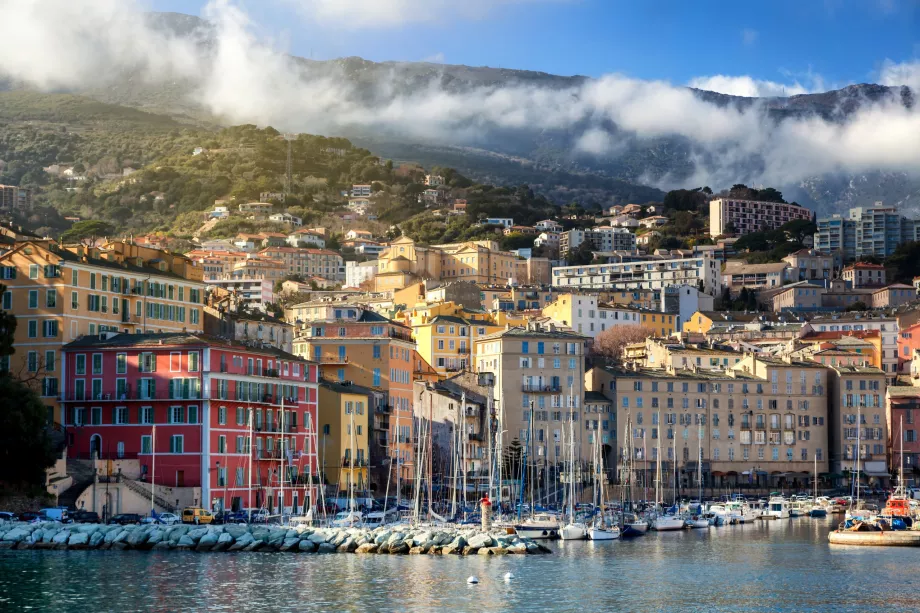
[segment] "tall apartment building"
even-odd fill
[[[62,389],[63,423],[67,428],[70,457],[110,460],[136,477],[161,488],[194,489],[201,493],[185,504],[196,504],[219,511],[266,508],[298,513],[317,498],[316,425],[318,393],[316,365],[271,347],[255,347],[207,336],[183,333],[130,334],[106,333],[78,339],[64,346],[60,372],[66,373]],[[103,501],[110,516],[121,511],[118,497]],[[158,503],[160,511],[174,502]],[[285,476],[283,500],[281,474]]]
[[[647,327],[654,335],[669,336],[679,329],[679,315],[645,310],[626,306],[610,305],[601,302],[596,294],[559,294],[554,302],[542,309],[543,315],[564,326],[571,328],[575,332],[592,338],[612,327],[619,325],[630,325]]]
[[[899,214],[897,208],[885,205],[877,201],[873,206],[850,208],[847,218],[837,215],[816,220],[818,229],[814,239],[814,248],[826,252],[842,252],[845,259],[857,259],[865,256],[886,257],[892,255],[901,242],[920,240],[920,222],[907,219]]]
[[[738,236],[753,232],[778,228],[788,222],[798,219],[811,220],[813,215],[810,210],[795,204],[736,199],[732,198],[718,198],[710,201],[710,233],[713,238],[724,235],[734,235]]]
[[[409,327],[384,317],[364,306],[338,301],[313,301],[292,307],[292,314],[300,335],[294,340],[294,353],[319,364],[321,379],[338,383],[348,382],[371,389],[376,394],[369,409],[368,419],[374,431],[371,441],[371,480],[375,481],[373,468],[382,466],[382,457],[399,454],[410,477],[412,447],[407,428],[412,425],[414,401],[412,387],[414,380],[435,374],[418,353]]]
[[[476,369],[479,373],[493,373],[495,378],[494,393],[495,405],[502,414],[503,447],[517,441],[522,445],[529,442],[538,467],[556,466],[564,461],[563,445],[567,443],[571,427],[576,456],[584,462],[592,459],[593,424],[583,412],[585,359],[584,354],[586,337],[557,329],[552,325],[531,323],[526,327],[511,327],[475,341]],[[602,444],[609,448],[615,431],[609,418],[599,418],[598,435],[603,435]]]
[[[749,483],[765,487],[807,487],[813,476],[816,457],[819,475],[828,471],[828,430],[827,369],[815,363],[786,361],[758,357],[752,354],[723,370],[706,370],[638,367],[628,370],[594,368],[588,375],[588,387],[612,398],[615,403],[617,423],[630,425],[629,440],[620,442],[632,458],[639,484],[653,485],[659,445],[664,474],[673,474],[676,467],[682,487],[695,483],[700,452],[703,458],[701,469],[704,487],[731,487],[740,483]]]
[[[16,353],[0,360],[0,369],[30,375],[41,382],[40,396],[49,410],[49,420],[63,424],[57,411],[62,369],[60,350],[65,343],[107,331],[141,332],[202,332],[204,326],[202,313],[204,288],[201,269],[185,257],[127,243],[110,243],[101,248],[62,247],[48,240],[20,242],[0,257],[0,281],[5,287],[0,308],[15,315],[17,320],[14,342]]]
[[[30,189],[14,186],[0,184],[0,210],[10,212],[22,212],[31,209],[32,199],[32,193]]]
[[[442,375],[463,371],[471,368],[474,356],[473,347],[475,340],[496,332],[502,329],[489,314],[468,309],[452,302],[443,302],[434,304],[420,305],[404,312],[403,316],[406,323],[411,326],[419,355],[437,372]]]
[[[830,472],[834,474],[848,473],[860,469],[869,477],[884,478],[887,482],[889,473],[887,459],[889,442],[886,403],[887,379],[884,371],[870,366],[844,365],[830,368],[828,381],[830,410],[828,423]]]
[[[570,230],[559,235],[559,252],[563,257],[571,251],[579,248],[581,244],[588,243],[593,251],[607,252],[618,251],[636,252],[636,235],[626,228],[603,228],[599,227],[587,230]]]
[[[880,336],[881,367],[890,379],[898,373],[898,352],[899,328],[897,318],[884,316],[867,316],[859,314],[820,314],[810,318],[809,324],[815,333],[834,332],[856,332],[877,331]]]
[[[339,492],[354,491],[356,498],[365,495],[369,487],[371,407],[375,404],[375,391],[359,385],[324,381],[319,386],[318,426],[319,430],[319,461],[322,473],[330,484],[335,484]]]
[[[663,258],[614,263],[556,267],[552,269],[552,284],[554,288],[570,290],[584,289],[599,290],[626,290],[641,289],[659,290],[669,286],[684,284],[697,287],[701,282],[703,291],[713,296],[719,295],[722,286],[720,263],[707,255],[699,257],[687,257],[676,259],[667,259]]]

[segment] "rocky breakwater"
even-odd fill
[[[243,551],[268,551],[314,553],[466,555],[549,554],[550,549],[530,539],[494,531],[486,533],[476,529],[461,529],[454,527],[411,528],[407,526],[380,527],[372,530],[360,528],[321,528],[254,525],[191,526],[70,524],[64,525],[56,522],[30,523],[13,522],[0,525],[0,549],[121,550],[180,550],[200,552]]]

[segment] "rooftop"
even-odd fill
[[[162,347],[201,346],[224,348],[234,348],[248,352],[270,355],[284,359],[305,362],[309,360],[270,346],[258,345],[229,340],[219,337],[204,334],[184,333],[152,333],[138,334],[118,333],[112,334],[108,333],[101,335],[87,335],[63,346],[65,350],[83,349],[158,348]]]

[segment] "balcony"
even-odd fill
[[[367,460],[363,458],[359,458],[354,460],[348,457],[343,457],[341,466],[344,468],[352,468],[367,467],[368,465]]]
[[[315,358],[312,360],[321,364],[348,364],[349,361],[347,356],[320,356],[318,360]]]
[[[280,449],[274,449],[270,450],[262,449],[258,449],[257,452],[257,459],[264,460],[280,460],[282,456]]]
[[[561,393],[561,386],[557,385],[534,385],[522,384],[522,392],[529,393]]]

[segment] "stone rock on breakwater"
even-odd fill
[[[551,553],[548,548],[531,539],[496,531],[485,533],[476,528],[387,526],[374,529],[356,528],[322,528],[257,525],[193,526],[181,525],[172,526],[136,525],[124,526],[95,524],[63,525],[57,522],[30,523],[0,522],[0,549],[54,548],[59,549],[177,550],[202,552],[271,551],[310,553],[469,555],[538,554]]]

